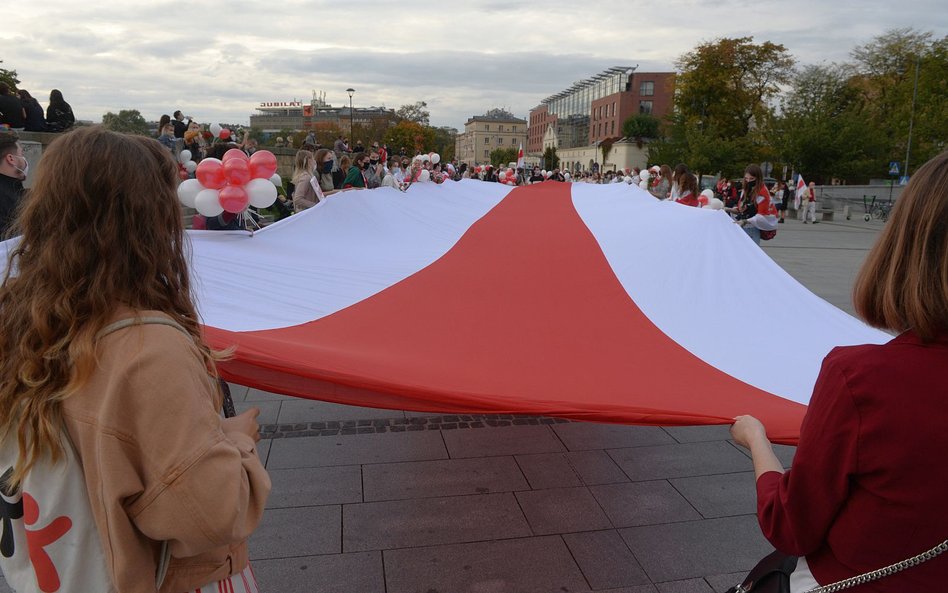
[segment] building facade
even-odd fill
[[[465,124],[464,132],[457,136],[455,147],[455,153],[459,163],[467,163],[470,167],[479,164],[490,163],[490,152],[499,148],[509,148],[518,149],[522,143],[526,152],[527,134],[527,121],[501,109],[494,109],[481,116],[473,116]]]
[[[266,134],[275,134],[283,130],[299,131],[335,128],[348,132],[350,125],[359,126],[370,126],[381,124],[385,127],[398,123],[394,110],[381,107],[355,108],[350,112],[350,107],[334,107],[325,102],[325,94],[314,92],[311,101],[305,102],[296,100],[284,102],[261,102],[257,108],[257,113],[250,115],[250,126],[261,130]]]
[[[673,105],[675,72],[637,72],[634,66],[616,66],[575,84],[545,99],[530,112],[529,120],[527,153],[542,154],[549,129],[554,131],[557,142],[557,151],[596,145],[605,140],[618,140],[622,138],[622,125],[630,116],[641,113],[650,114],[660,119],[669,113]]]

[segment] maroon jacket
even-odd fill
[[[834,348],[825,359],[801,429],[800,443],[791,470],[783,474],[767,472],[757,480],[758,516],[763,533],[776,548],[785,553],[805,556],[816,581],[824,585],[901,561],[929,549],[948,538],[948,354],[948,330],[930,344],[924,344],[910,331],[884,344]],[[861,591],[894,592],[943,590],[948,582],[948,556],[942,556],[921,565],[857,589]]]

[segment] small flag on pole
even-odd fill
[[[807,190],[807,186],[801,173],[798,178],[795,191],[794,205],[795,209],[799,210],[803,196],[806,190]]]
[[[524,156],[522,143],[521,142],[519,149],[517,161],[517,168],[523,168],[524,166]]]

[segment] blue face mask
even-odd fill
[[[322,167],[322,171],[325,175],[326,174],[332,173],[333,167],[333,163],[332,161],[328,161],[323,163]]]

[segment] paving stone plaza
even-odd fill
[[[707,593],[732,587],[771,548],[760,534],[755,515],[754,479],[749,455],[731,442],[727,426],[643,427],[592,424],[548,418],[500,416],[447,416],[353,407],[287,397],[232,385],[239,410],[258,405],[264,438],[258,449],[272,477],[273,489],[264,518],[250,542],[251,561],[262,592],[365,593]],[[807,225],[789,220],[763,248],[777,263],[815,293],[851,314],[849,295],[855,274],[882,225],[859,220]],[[769,356],[775,366],[793,367],[793,352],[783,352],[777,342]],[[794,448],[778,447],[778,456],[789,467]],[[774,294],[773,307],[795,307]],[[726,308],[709,302],[708,309],[726,312]]]

